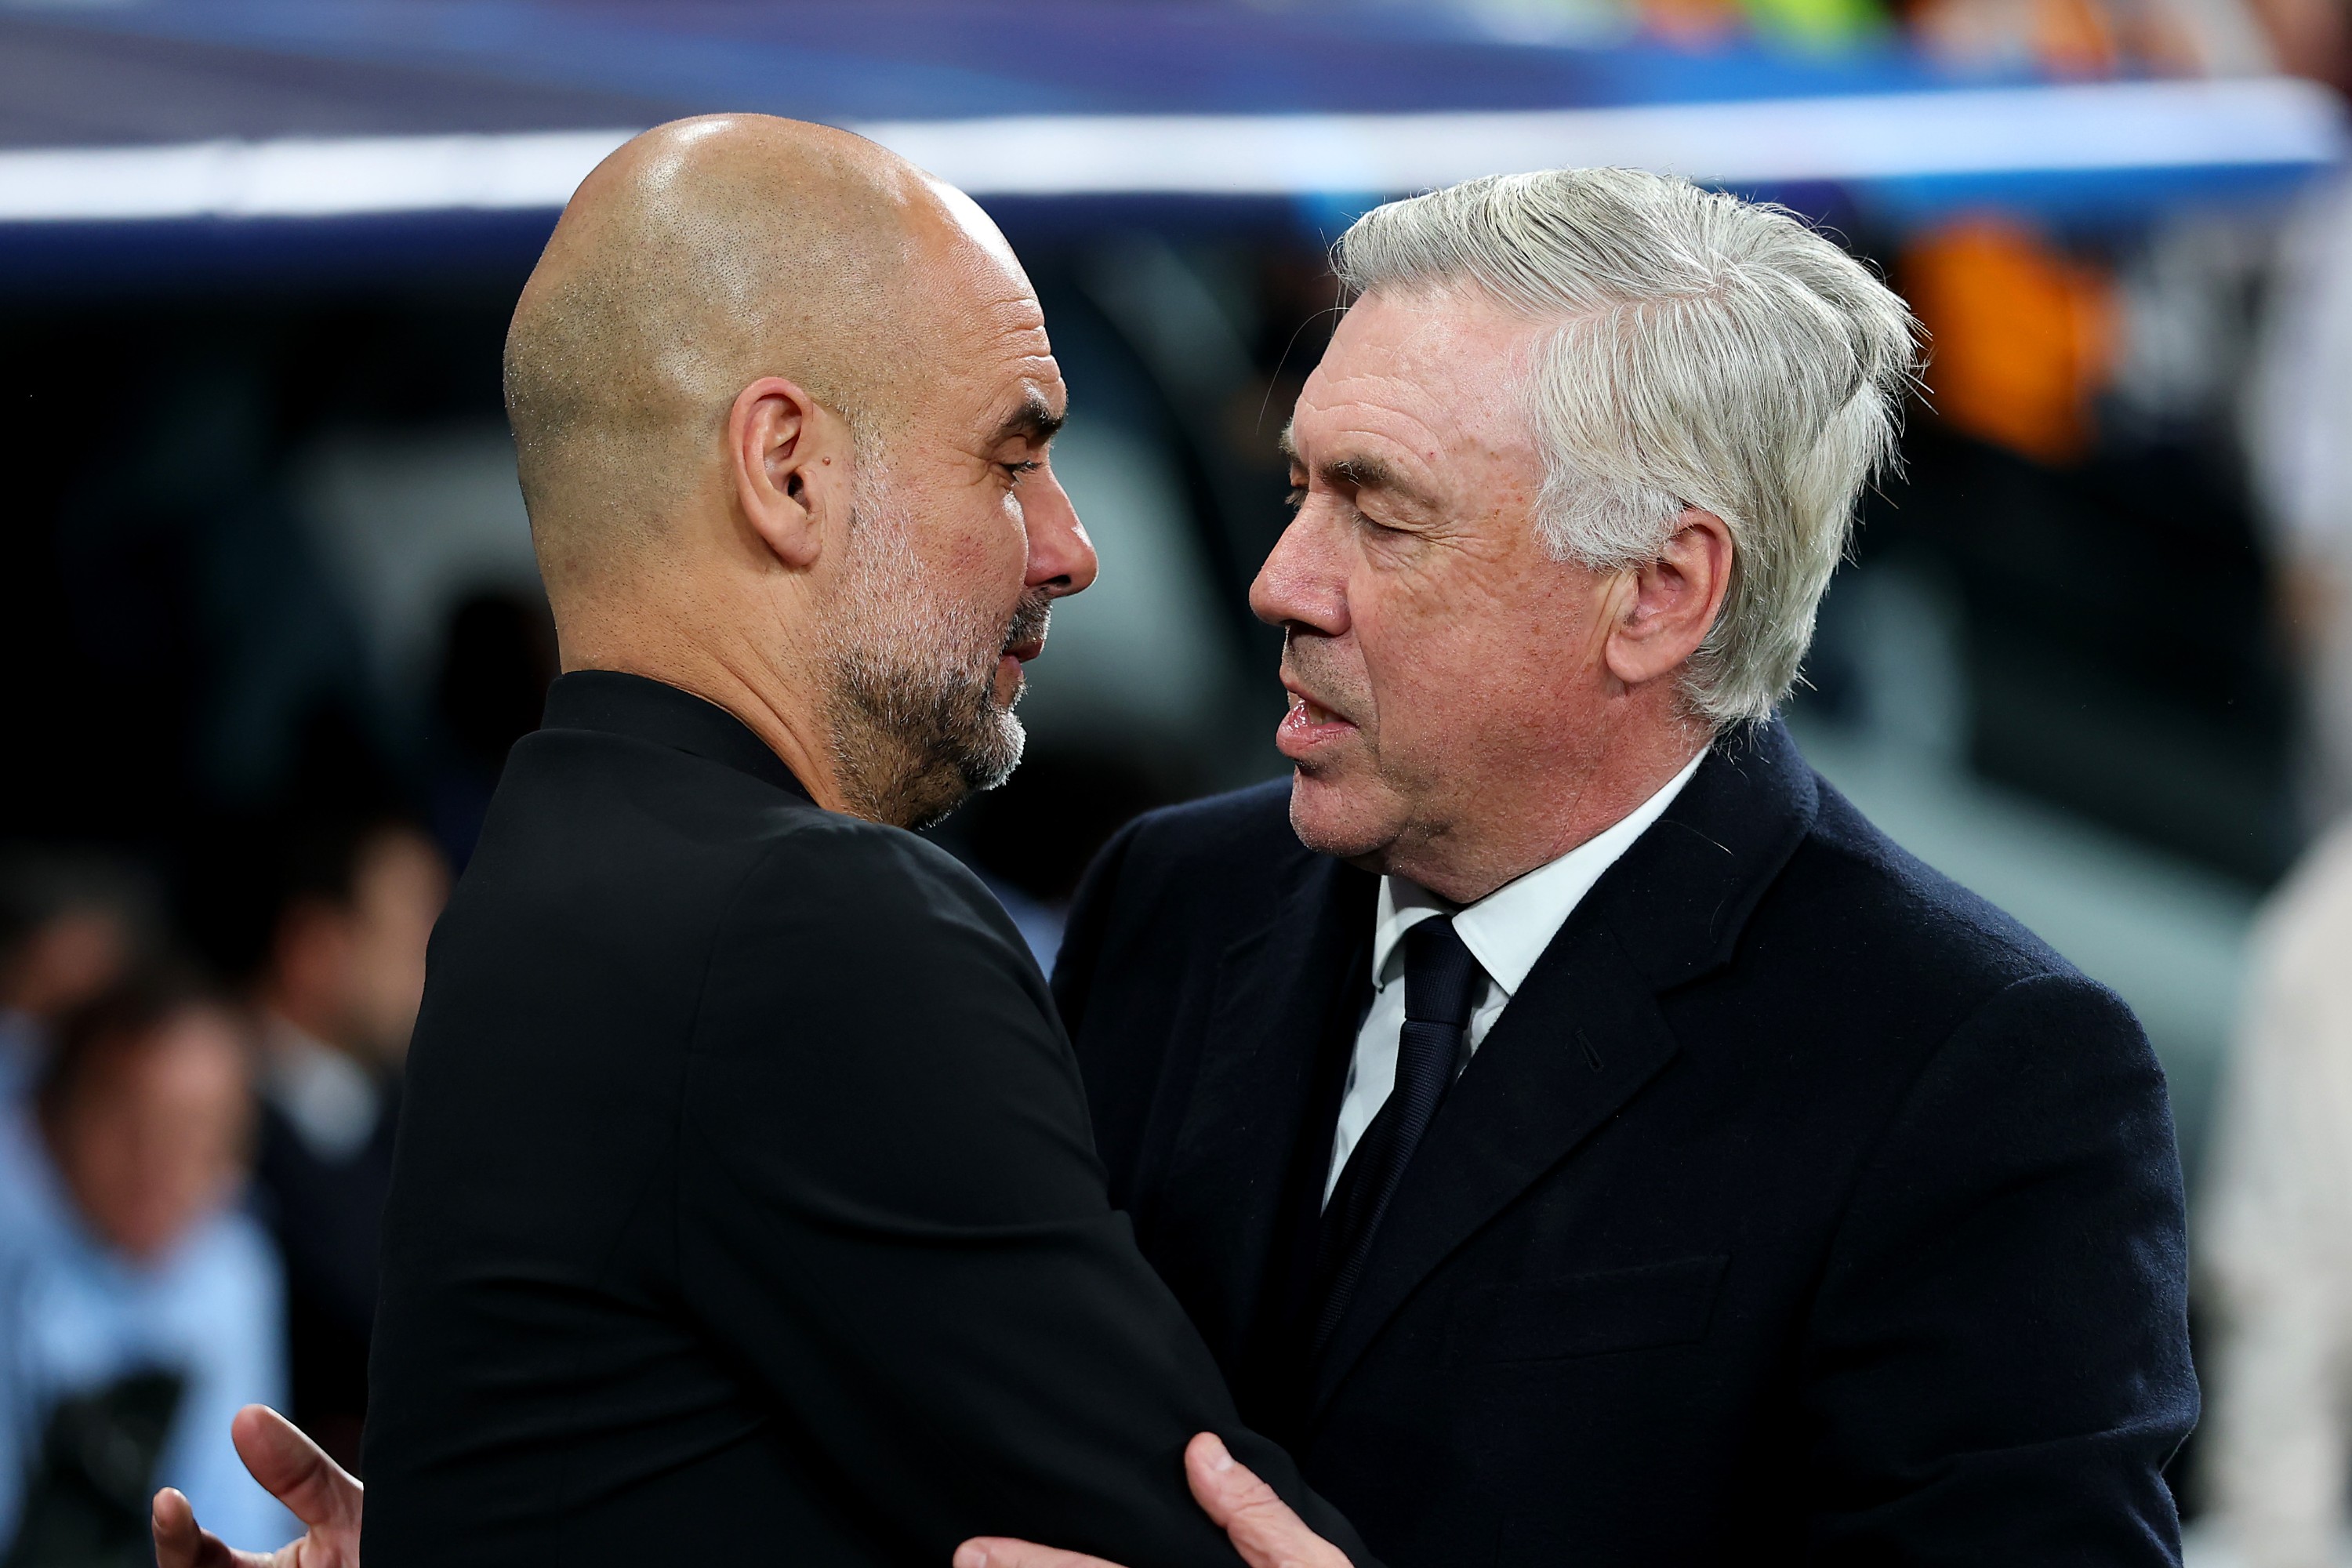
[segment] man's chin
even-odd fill
[[[1330,777],[1327,773],[1294,767],[1289,815],[1294,832],[1308,849],[1357,863],[1381,855],[1394,840],[1396,830],[1382,805],[1363,785]]]
[[[1020,763],[1025,751],[1025,727],[1009,705],[993,710],[988,717],[988,732],[985,743],[975,749],[967,763],[966,780],[974,793],[996,789],[1008,781]]]

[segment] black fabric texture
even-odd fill
[[[434,936],[394,1159],[372,1373],[364,1553],[372,1566],[695,1562],[942,1565],[967,1535],[1021,1534],[1143,1568],[1239,1561],[1188,1494],[1181,1452],[1196,1430],[1215,1430],[1325,1531],[1360,1552],[1346,1521],[1304,1489],[1288,1458],[1240,1423],[1211,1356],[1107,1199],[1075,1063],[1042,976],[1003,909],[959,863],[916,837],[817,809],[742,725],[699,699],[628,676],[596,674],[559,679],[542,728],[513,749],[478,848]]]
[[[1112,1194],[1226,1371],[1244,1418],[1282,1443],[1385,1561],[1412,1568],[1456,1564],[2149,1565],[2178,1563],[2178,1517],[2162,1473],[2198,1411],[2187,1343],[2181,1182],[2162,1073],[2129,1011],[2012,921],[1896,848],[1808,767],[1783,729],[1770,724],[1721,739],[1680,795],[1581,901],[1439,1106],[1381,1222],[1348,1310],[1318,1349],[1297,1310],[1300,1211],[1318,1196],[1347,1038],[1359,1018],[1377,880],[1297,844],[1282,783],[1146,816],[1112,841],[1081,889],[1055,984],[1077,1049]]]

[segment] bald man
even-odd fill
[[[543,728],[514,748],[475,857],[435,935],[387,1215],[367,1434],[365,1553],[373,1566],[672,1562],[937,1564],[982,1533],[1065,1541],[1132,1565],[1232,1563],[1234,1548],[1186,1490],[1187,1440],[1212,1431],[1335,1540],[1355,1541],[1278,1450],[1241,1428],[1211,1356],[1108,1202],[1076,1070],[1045,983],[1003,910],[961,866],[908,832],[1007,775],[1023,744],[1013,707],[1054,599],[1088,585],[1096,559],[1046,458],[1066,397],[1031,288],[1001,237],[970,201],[862,139],[784,121],[728,116],[663,126],[619,150],[580,187],[520,299],[508,342],[507,384],[520,476],[563,656]]]

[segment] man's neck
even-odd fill
[[[1507,817],[1476,818],[1456,824],[1441,837],[1393,847],[1368,868],[1402,877],[1457,905],[1467,906],[1533,870],[1554,862],[1631,816],[1666,786],[1712,742],[1705,728],[1680,728],[1639,749],[1613,747],[1602,754],[1606,765],[1560,789],[1536,792],[1539,808]]]
[[[660,681],[716,705],[740,721],[782,761],[819,806],[837,812],[848,810],[819,700],[754,661],[667,637],[630,637],[603,634],[562,636],[562,668],[610,670]]]

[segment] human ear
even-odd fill
[[[1630,591],[1618,596],[1616,618],[1608,634],[1605,657],[1611,674],[1629,687],[1641,685],[1678,670],[1698,648],[1717,619],[1730,584],[1734,551],[1729,529],[1717,515],[1698,507],[1685,507],[1675,520],[1675,529],[1655,560],[1630,571]]]
[[[766,377],[744,386],[730,407],[726,429],[728,455],[738,508],[748,528],[780,563],[793,570],[806,570],[820,558],[826,532],[846,522],[852,444],[846,422],[794,384],[781,377]]]

